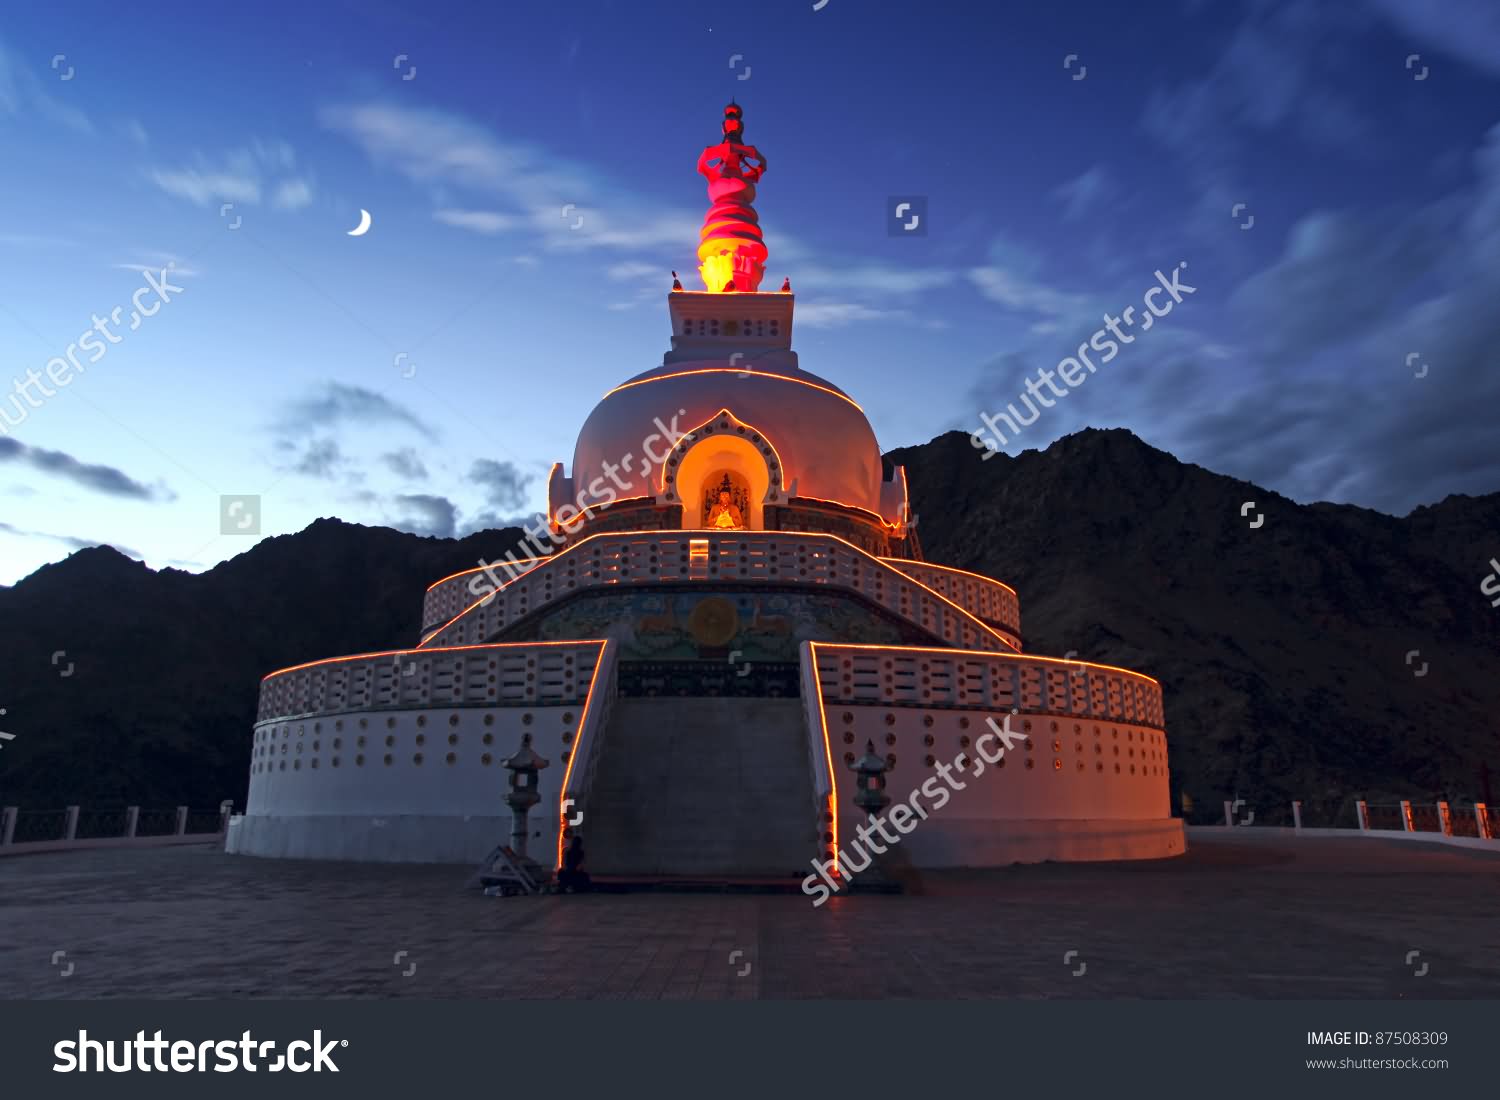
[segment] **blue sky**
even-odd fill
[[[83,546],[106,541],[157,566],[200,569],[247,549],[254,537],[221,533],[221,496],[259,495],[261,536],[298,530],[322,514],[432,534],[461,533],[540,509],[550,462],[570,461],[576,429],[606,389],[661,360],[670,269],[690,273],[706,195],[693,165],[733,95],[769,165],[757,202],[769,249],[768,288],[789,275],[798,294],[796,345],[804,365],[855,394],[887,449],[978,424],[1150,286],[1182,261],[1197,292],[1007,446],[1035,448],[1084,426],[1122,426],[1181,457],[1305,500],[1332,499],[1400,513],[1452,493],[1500,490],[1500,308],[1500,8],[1488,0],[1166,3],[979,4],[813,3],[291,4],[57,4],[8,11],[0,28],[0,243],[8,273],[0,303],[0,410],[15,417],[12,390],[133,294],[170,262],[168,302],[0,437],[0,584]],[[915,195],[927,203],[925,235],[889,235],[889,200]],[[363,207],[374,217],[366,237],[347,237]]]

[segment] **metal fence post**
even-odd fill
[[[1233,804],[1230,800],[1223,801],[1224,815],[1224,822],[1225,826],[1233,826]]]
[[[127,838],[135,838],[137,831],[140,806],[131,806],[127,808],[124,836]]]
[[[1302,829],[1302,817],[1301,815],[1302,803],[1299,799],[1292,802],[1292,810],[1294,823],[1294,827],[1297,831]]]
[[[1441,834],[1447,836],[1453,835],[1449,803],[1446,801],[1439,801],[1437,805],[1440,829]]]
[[[65,826],[63,839],[69,841],[75,841],[80,810],[79,805],[71,805],[66,808]]]
[[[3,808],[3,815],[0,815],[0,845],[12,845],[18,814],[18,806],[8,806]]]
[[[1477,833],[1481,839],[1494,839],[1494,831],[1486,803],[1476,803],[1474,808],[1476,817]]]
[[[1403,821],[1403,830],[1407,832],[1415,831],[1412,813],[1412,803],[1408,800],[1402,800],[1400,804]]]
[[[1364,800],[1358,800],[1356,804],[1357,818],[1359,830],[1363,832],[1369,831],[1369,826],[1368,803]]]
[[[178,806],[176,812],[175,835],[180,836],[185,835],[188,815],[188,806]]]

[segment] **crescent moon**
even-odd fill
[[[372,219],[370,213],[364,209],[360,209],[361,219],[359,225],[354,229],[347,231],[347,235],[352,236],[362,236],[366,234],[370,228],[372,223]]]

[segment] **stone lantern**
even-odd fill
[[[865,812],[868,820],[889,804],[892,800],[885,793],[886,783],[885,772],[889,769],[887,761],[876,753],[873,741],[867,741],[864,755],[848,765],[857,775],[857,788],[852,801]]]
[[[513,812],[512,841],[511,846],[514,853],[523,859],[527,857],[528,816],[530,809],[540,801],[538,790],[539,772],[551,763],[533,751],[531,734],[526,732],[523,736],[521,747],[515,754],[503,761],[503,766],[510,772],[509,791],[505,799]]]

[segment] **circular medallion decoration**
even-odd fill
[[[705,598],[698,603],[689,616],[689,630],[695,640],[703,647],[720,647],[729,643],[738,632],[738,613],[734,603],[724,598],[715,596]]]

